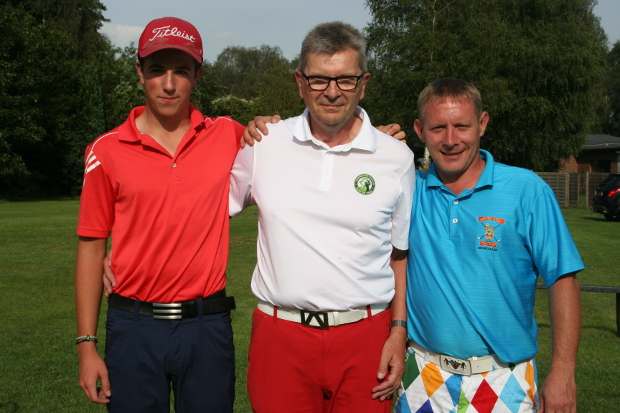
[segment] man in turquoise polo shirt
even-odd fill
[[[443,78],[432,83],[420,94],[415,131],[427,147],[434,162],[427,174],[418,170],[412,213],[407,276],[407,308],[409,348],[406,371],[397,406],[397,412],[534,412],[576,412],[576,386],[574,377],[580,325],[580,306],[579,287],[575,274],[584,267],[551,188],[533,172],[495,162],[490,153],[480,149],[480,141],[489,120],[489,114],[483,111],[480,93],[473,85],[457,79]],[[551,368],[539,395],[536,375],[537,327],[533,313],[536,283],[539,275],[548,287],[553,341]]]

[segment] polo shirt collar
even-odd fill
[[[118,137],[120,141],[133,142],[141,142],[144,144],[149,143],[144,140],[144,135],[137,129],[135,121],[146,109],[146,106],[139,106],[132,109],[126,121],[119,126]],[[204,125],[205,118],[196,107],[190,104],[190,120],[191,128],[197,130]]]
[[[474,188],[474,190],[486,187],[492,187],[493,185],[494,157],[487,151],[480,148],[480,156],[485,162],[485,167]],[[428,171],[427,178],[427,187],[445,187],[438,176],[436,169],[436,165],[433,163]]]
[[[301,142],[310,141],[316,145],[335,152],[346,152],[355,149],[372,152],[376,151],[377,143],[377,139],[375,131],[365,110],[358,106],[353,115],[359,117],[363,122],[361,127],[356,137],[349,143],[331,148],[323,142],[315,138],[312,134],[310,128],[310,113],[307,107],[296,122],[294,126],[293,134],[295,139]]]
[[[487,187],[493,187],[494,157],[486,150],[480,149],[480,154],[481,158],[485,160],[485,166],[484,170],[477,182],[474,189],[482,188]]]

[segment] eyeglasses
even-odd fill
[[[364,76],[364,73],[358,76],[341,76],[337,77],[317,76],[308,76],[302,73],[302,75],[308,82],[310,89],[317,91],[322,91],[326,90],[329,86],[331,81],[335,81],[339,89],[343,91],[351,91],[356,89],[358,85],[359,80]]]

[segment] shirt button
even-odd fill
[[[451,221],[456,224],[457,222],[458,224],[458,219],[456,218],[455,218]]]
[[[175,164],[174,162],[172,165],[172,168],[176,168],[177,166],[176,162]]]
[[[453,200],[455,201],[452,203],[457,204],[460,202],[458,200]]]

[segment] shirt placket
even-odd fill
[[[319,189],[324,190],[331,190],[333,181],[334,163],[335,153],[329,150],[324,152],[322,158],[322,162],[320,174],[320,180]]]

